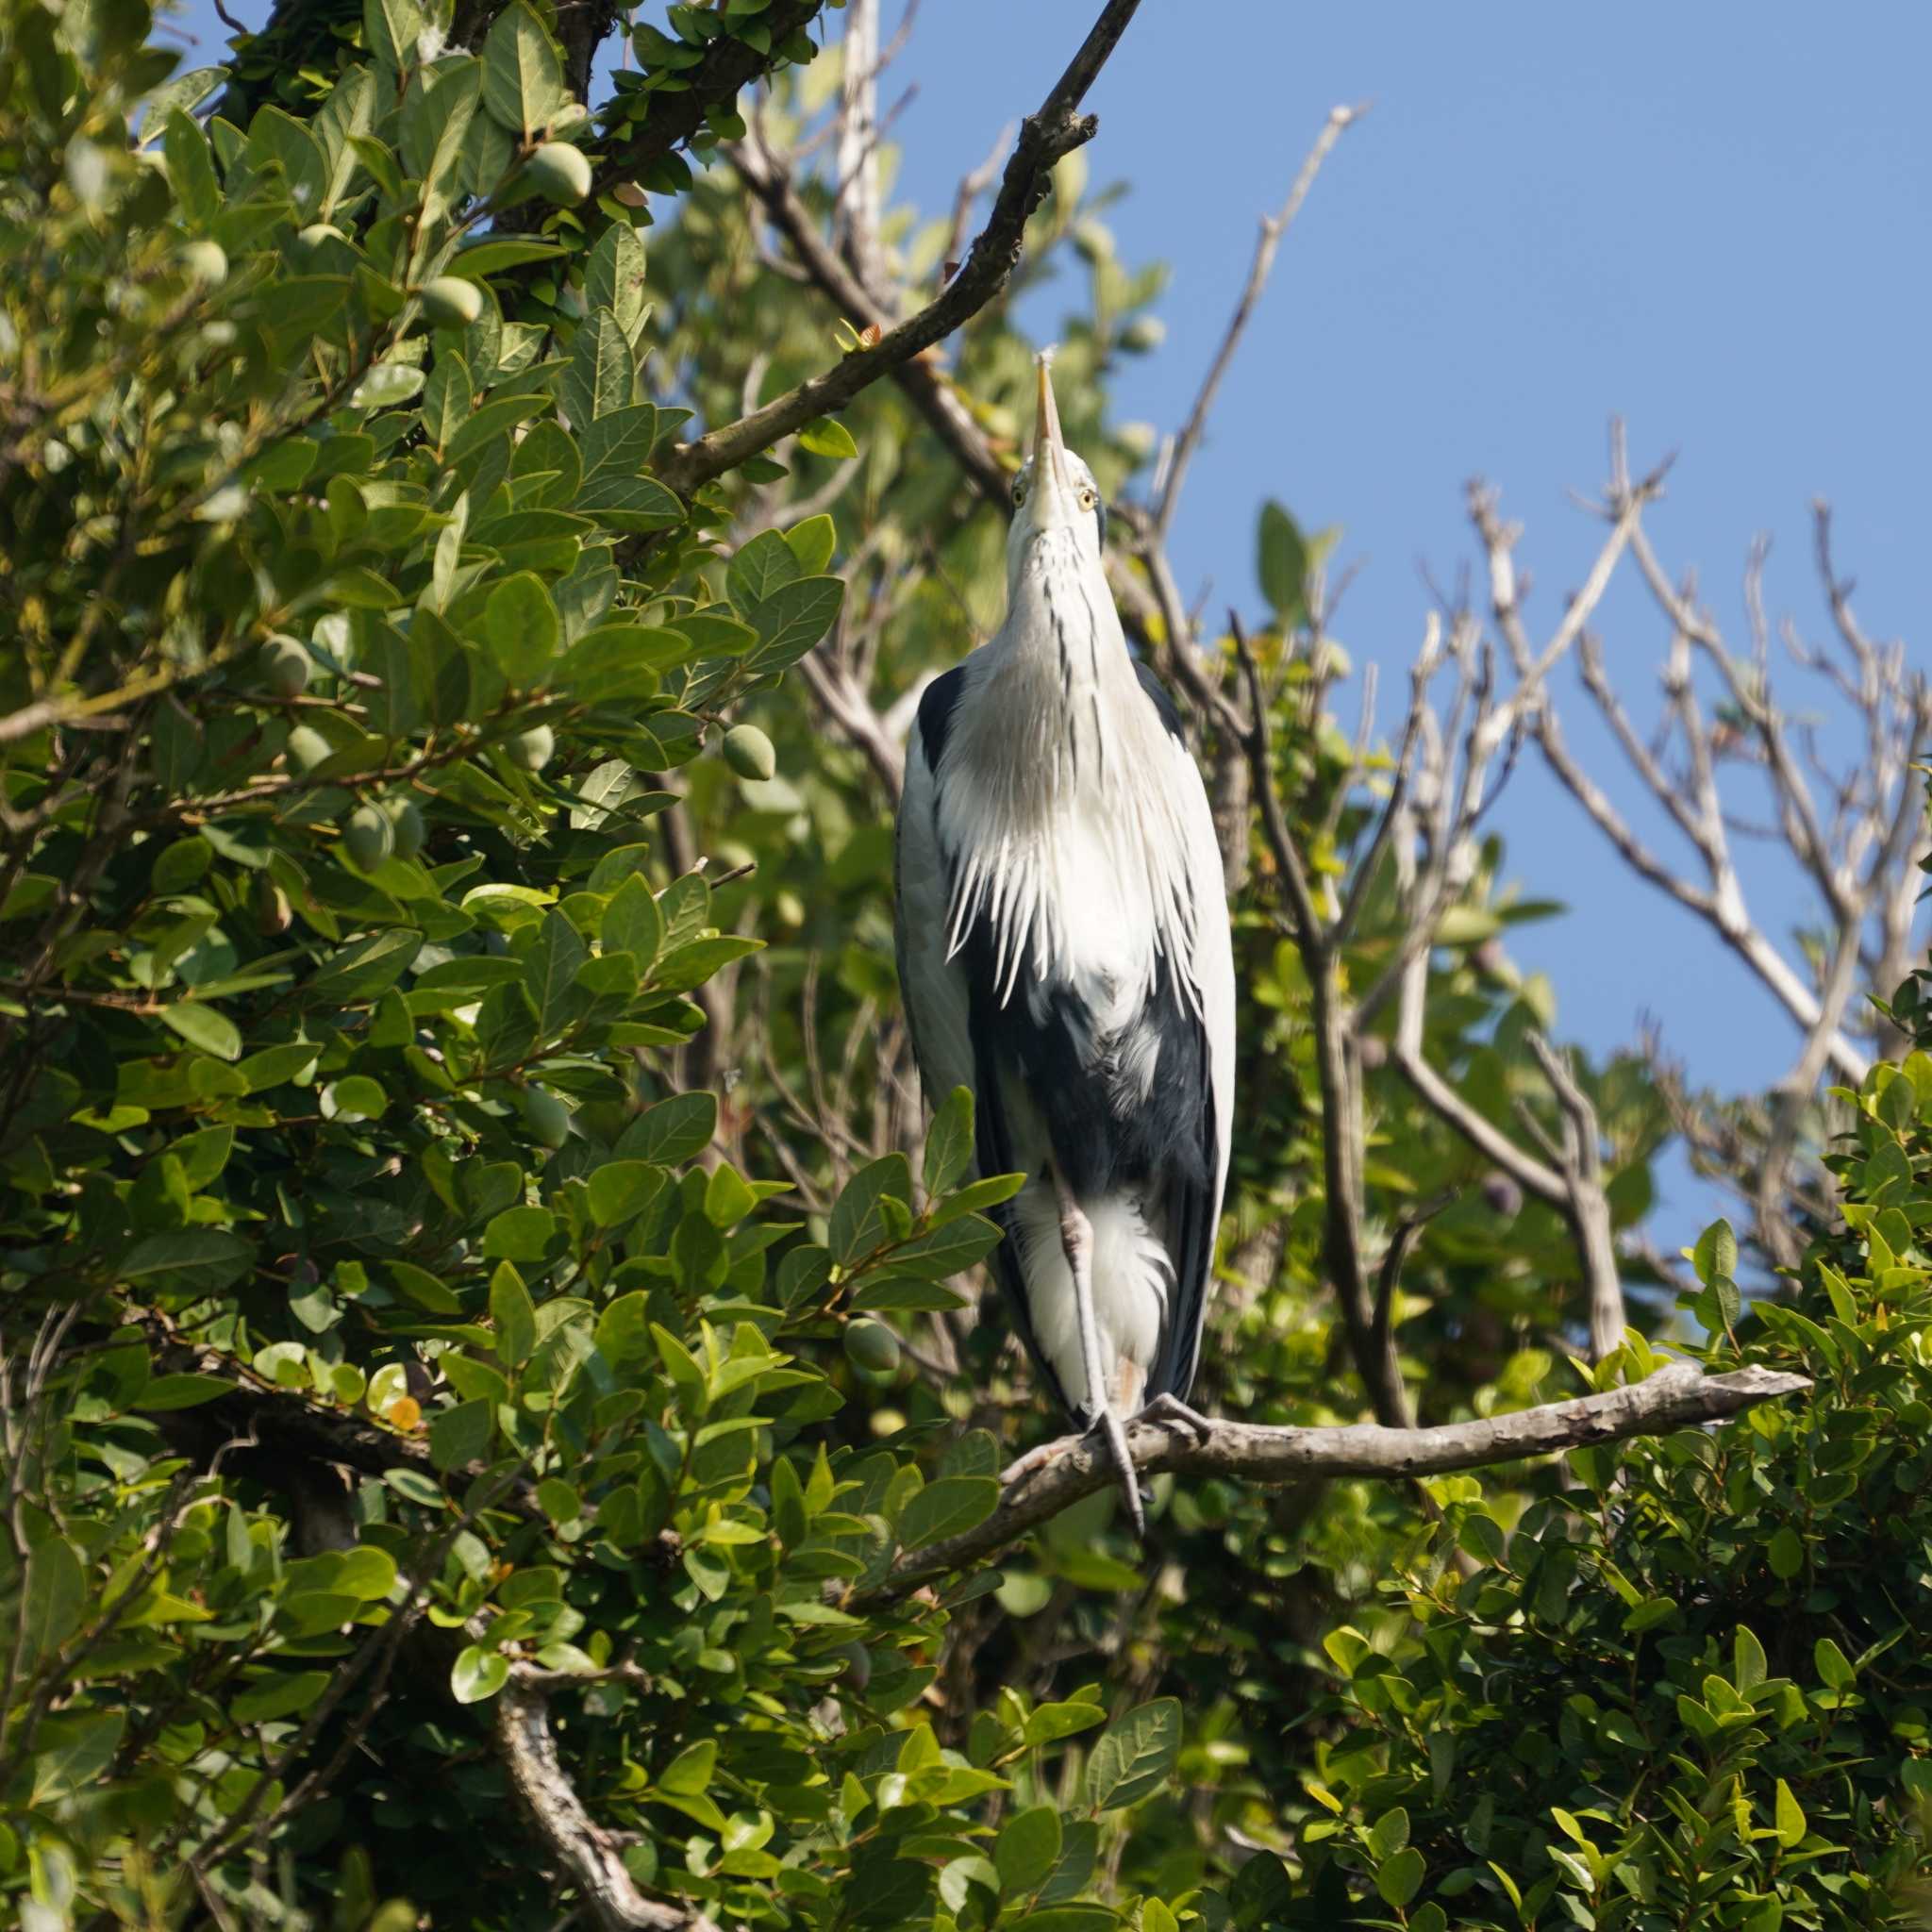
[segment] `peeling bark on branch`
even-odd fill
[[[536,1831],[573,1878],[595,1924],[605,1932],[718,1932],[714,1923],[701,1911],[647,1898],[634,1884],[623,1861],[621,1839],[597,1825],[585,1808],[558,1757],[549,1720],[548,1674],[518,1666],[496,1700],[496,1735],[517,1795]]]
[[[1025,121],[989,219],[959,273],[937,299],[874,344],[846,355],[838,364],[754,412],[675,449],[656,472],[665,484],[684,496],[822,415],[839,410],[868,387],[950,334],[1002,290],[1019,260],[1026,221],[1046,192],[1053,165],[1094,136],[1098,118],[1075,114],[1079,103],[1137,9],[1140,0],[1110,0],[1039,112]]]
[[[1367,1424],[1338,1427],[1274,1427],[1217,1420],[1204,1442],[1163,1424],[1136,1423],[1127,1431],[1128,1451],[1138,1470],[1227,1477],[1269,1486],[1346,1475],[1413,1479],[1717,1421],[1768,1399],[1809,1390],[1807,1378],[1753,1367],[1709,1377],[1691,1364],[1673,1364],[1637,1385],[1483,1420],[1407,1430]],[[902,1556],[886,1583],[858,1597],[854,1608],[898,1598],[922,1585],[987,1558],[1078,1500],[1114,1483],[1116,1474],[1105,1446],[1085,1437],[1067,1437],[1051,1457],[1008,1489],[995,1513],[972,1530]]]

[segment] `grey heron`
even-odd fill
[[[914,1047],[929,1102],[963,1084],[975,1095],[975,1162],[980,1174],[1024,1172],[1026,1186],[996,1213],[1005,1234],[993,1268],[1039,1375],[1070,1420],[1105,1434],[1138,1532],[1145,1526],[1122,1419],[1142,1415],[1198,1431],[1208,1426],[1185,1403],[1194,1376],[1229,1155],[1234,1049],[1233,962],[1221,860],[1205,788],[1168,693],[1129,653],[1102,564],[1106,511],[1089,467],[1063,444],[1046,357],[1041,357],[1033,455],[1017,476],[1007,552],[1008,612],[1000,631],[926,690],[909,736],[895,856],[898,965]]]

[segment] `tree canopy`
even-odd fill
[[[1135,10],[1112,0],[1012,144],[928,221],[883,196],[872,0],[723,0],[635,26],[607,100],[586,106],[611,8],[284,5],[219,68],[182,73],[142,0],[0,1],[0,1892],[25,1927],[935,1927],[1816,1928],[1911,1924],[1927,1876],[1932,1273],[1932,981],[1910,969],[1926,699],[1884,653],[1845,685],[1875,748],[1829,827],[1790,805],[1788,721],[1686,603],[1674,614],[1781,793],[1792,853],[1838,882],[1830,944],[1736,928],[1716,806],[1681,820],[1710,864],[1709,915],[1805,1034],[1799,1069],[1744,1095],[1698,1095],[1641,1050],[1593,1065],[1557,1041],[1556,991],[1510,958],[1511,932],[1560,910],[1517,887],[1484,812],[1517,757],[1546,757],[1621,852],[1615,809],[1569,754],[1542,689],[1604,583],[1532,639],[1492,498],[1472,503],[1491,602],[1434,613],[1395,742],[1338,722],[1349,658],[1329,633],[1331,533],[1259,505],[1254,606],[1213,626],[1182,607],[1162,541],[1215,382],[1164,460],[1109,400],[1121,359],[1155,350],[1161,269],[1118,258],[1081,99]],[[991,630],[1033,349],[1013,303],[1049,281],[1067,305],[1056,371],[1067,431],[1120,509],[1110,563],[1133,643],[1180,689],[1222,824],[1243,1003],[1235,1176],[1199,1402],[1224,1423],[1204,1447],[1137,1429],[1157,1501],[1145,1548],[1127,1534],[1097,1458],[1070,1442],[1029,1486],[1001,1473],[1052,1426],[976,1274],[1018,1176],[974,1174],[969,1095],[924,1110],[892,979],[890,826],[904,724],[925,681]],[[1737,1186],[1743,1228],[1656,1229],[1650,1165],[1674,1132]],[[1600,572],[1656,563],[1620,457]],[[1350,115],[1337,113],[1262,242],[1247,302]],[[1689,673],[1672,697],[1697,782],[1717,785]]]

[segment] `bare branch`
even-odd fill
[[[1025,121],[988,221],[958,276],[930,305],[886,333],[876,344],[851,352],[832,368],[752,413],[675,448],[657,471],[664,484],[685,495],[821,415],[841,409],[864,389],[942,339],[987,304],[1007,283],[1018,262],[1026,221],[1048,190],[1051,169],[1059,159],[1091,140],[1097,128],[1096,116],[1078,117],[1074,110],[1137,9],[1140,0],[1108,0],[1097,22],[1037,114]]]
[[[578,1887],[601,1932],[718,1932],[714,1923],[696,1907],[688,1908],[647,1898],[638,1890],[623,1861],[621,1840],[593,1822],[560,1763],[550,1724],[549,1698],[551,1674],[513,1665],[509,1680],[496,1698],[496,1735],[516,1792],[538,1834]]]
[[[1407,1479],[1511,1461],[1722,1420],[1767,1399],[1806,1391],[1811,1385],[1806,1378],[1754,1366],[1709,1377],[1692,1364],[1678,1362],[1632,1386],[1481,1420],[1420,1428],[1392,1428],[1373,1424],[1334,1427],[1277,1427],[1215,1421],[1205,1440],[1160,1423],[1135,1423],[1127,1429],[1128,1455],[1141,1472],[1222,1476],[1264,1485],[1284,1485],[1337,1475]],[[885,1583],[858,1596],[851,1607],[863,1608],[904,1596],[920,1586],[985,1559],[1083,1497],[1118,1480],[1104,1443],[1072,1435],[1008,1491],[994,1514],[970,1531],[903,1555]]]

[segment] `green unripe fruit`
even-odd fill
[[[291,765],[304,774],[311,770],[332,755],[333,748],[319,731],[308,725],[299,725],[290,732],[286,745],[287,758]]]
[[[362,805],[351,814],[344,828],[344,842],[350,861],[361,872],[372,872],[391,856],[394,848],[393,829],[388,814],[377,805]]]
[[[395,857],[412,860],[423,848],[426,833],[425,821],[414,801],[407,797],[395,797],[385,802],[383,809],[391,826]]]
[[[483,309],[483,293],[475,282],[455,276],[439,276],[425,284],[418,291],[425,314],[434,325],[451,328],[465,328],[478,321]]]
[[[540,724],[515,735],[507,741],[506,750],[513,762],[531,772],[540,772],[547,765],[555,752],[555,736],[550,726]]]
[[[179,253],[182,264],[192,277],[202,284],[212,286],[225,280],[228,272],[227,257],[221,245],[210,240],[203,239],[188,242]]]
[[[862,1692],[870,1682],[873,1668],[871,1653],[865,1645],[855,1641],[840,1647],[831,1654],[845,1658],[844,1679],[854,1690]]]
[[[591,192],[592,176],[590,161],[579,149],[566,142],[545,142],[537,147],[525,166],[529,183],[546,199],[561,207],[579,203]]]
[[[1088,218],[1075,223],[1072,232],[1073,244],[1082,258],[1091,264],[1110,258],[1114,252],[1114,239],[1109,229],[1097,219]]]
[[[856,1367],[876,1374],[890,1374],[899,1366],[900,1349],[898,1339],[891,1328],[874,1320],[860,1318],[848,1323],[844,1332],[843,1344],[846,1355]]]
[[[740,777],[749,780],[770,780],[775,774],[775,754],[768,736],[753,724],[741,724],[734,726],[724,734],[722,748],[727,764]]]
[[[264,682],[274,694],[282,698],[291,698],[302,692],[310,681],[313,666],[307,650],[294,639],[275,636],[263,645],[259,655],[259,664]]]
[[[571,1109],[555,1095],[541,1087],[532,1086],[524,1090],[523,1109],[527,1125],[539,1143],[554,1151],[561,1147],[570,1135]]]
[[[286,894],[266,871],[259,871],[255,874],[252,891],[253,909],[258,930],[264,937],[276,937],[287,931],[291,923],[291,908]]]
[[[1131,352],[1139,353],[1150,351],[1160,346],[1165,338],[1166,330],[1164,323],[1155,316],[1141,316],[1128,323],[1122,330],[1120,340],[1122,347]]]

